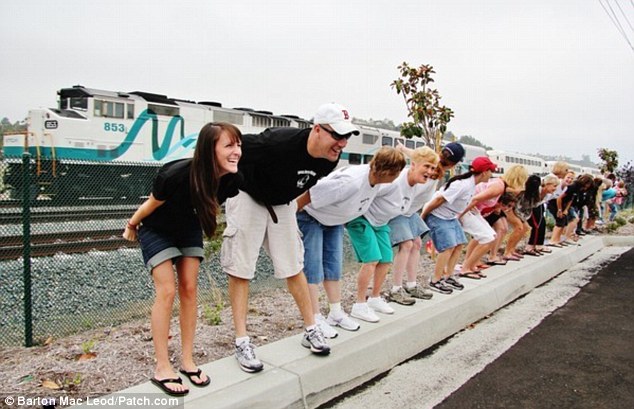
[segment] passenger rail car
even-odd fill
[[[491,160],[497,165],[497,168],[493,175],[502,176],[507,169],[514,165],[521,165],[525,167],[529,174],[536,174],[540,176],[544,176],[550,172],[550,168],[545,160],[534,156],[497,150],[488,150],[487,154]]]

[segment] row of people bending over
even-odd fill
[[[275,277],[285,280],[302,316],[305,328],[300,345],[319,355],[331,354],[327,339],[337,336],[337,329],[356,331],[360,326],[358,321],[379,322],[381,314],[395,313],[381,293],[389,270],[392,266],[392,283],[386,295],[389,300],[407,304],[432,297],[431,289],[445,294],[463,287],[453,272],[466,240],[465,232],[473,237],[459,275],[480,280],[479,261],[485,253],[491,252],[489,263],[505,261],[496,255],[507,225],[515,226],[502,257],[514,261],[516,244],[523,237],[525,224],[536,217],[536,251],[544,248],[539,243],[542,226],[538,207],[554,189],[546,177],[544,185],[529,177],[522,167],[511,168],[502,178],[489,180],[496,167],[486,156],[474,159],[467,173],[453,177],[439,189],[441,177],[464,158],[465,150],[458,142],[445,145],[439,155],[427,147],[410,150],[404,147],[379,149],[369,164],[334,170],[351,134],[360,134],[346,108],[332,102],[318,108],[311,129],[271,128],[257,135],[242,135],[234,125],[219,122],[205,125],[199,134],[193,158],[168,163],[158,171],[150,196],[129,219],[123,237],[140,242],[142,256],[155,285],[155,299],[150,318],[157,366],[150,381],[167,394],[185,396],[190,390],[169,361],[168,344],[171,313],[176,292],[180,299],[181,358],[179,371],[195,387],[208,386],[212,379],[194,363],[193,349],[197,315],[197,276],[203,256],[203,235],[210,237],[215,233],[220,205],[225,202],[226,224],[220,256],[221,266],[227,277],[235,335],[235,355],[240,368],[250,373],[263,370],[247,331],[249,281],[254,278],[259,249],[264,246],[273,263]],[[348,315],[341,304],[341,282],[344,228],[348,232],[356,257],[363,264],[358,274],[356,300]],[[428,232],[438,254],[431,282],[416,282],[423,238]],[[319,303],[320,284],[326,291],[329,312],[322,316]],[[563,193],[560,219],[567,217]]]

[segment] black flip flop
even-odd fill
[[[182,378],[170,378],[159,380],[155,378],[151,378],[150,381],[159,388],[165,393],[170,396],[182,397],[188,394],[190,390],[180,391],[176,391],[171,389],[167,387],[166,383],[175,383],[182,384]]]
[[[473,279],[478,280],[482,278],[479,272],[471,271],[468,272],[460,273],[459,272],[459,276],[465,278]]]
[[[507,261],[497,260],[493,261],[488,261],[485,263],[491,266],[495,266],[498,265],[503,266],[507,264]]]
[[[201,379],[202,371],[199,367],[198,370],[189,372],[182,369],[179,370],[180,373],[186,376],[193,385],[199,387],[204,387],[210,384],[211,380],[209,376],[208,375],[206,381],[200,382],[196,382],[191,378],[195,376],[199,379]]]

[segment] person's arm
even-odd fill
[[[136,241],[137,237],[137,232],[138,226],[142,220],[154,212],[157,208],[161,206],[166,201],[161,201],[154,198],[154,196],[150,193],[150,197],[142,204],[128,221],[125,229],[123,235],[124,238],[129,241]]]
[[[421,213],[421,218],[424,219],[435,209],[442,205],[446,200],[442,195],[437,195],[430,201],[425,205],[422,212]]]
[[[303,193],[296,199],[297,205],[297,212],[299,212],[303,210],[303,208],[311,202],[310,190],[308,190]]]
[[[563,192],[556,200],[557,208],[557,212],[556,216],[558,217],[562,217],[564,215],[563,208],[563,199],[566,195],[566,192]]]
[[[504,192],[504,185],[495,184],[488,187],[483,191],[473,196],[470,202],[464,210],[458,215],[458,219],[475,207],[479,203],[493,198],[500,195]]]

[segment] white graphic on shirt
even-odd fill
[[[315,172],[311,170],[299,170],[298,173],[297,188],[299,189],[303,189],[305,185],[309,182],[312,177],[316,176],[316,172]]]

